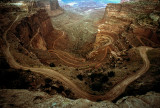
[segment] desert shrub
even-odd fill
[[[55,67],[55,64],[54,63],[50,63],[50,67]]]
[[[108,77],[114,77],[115,76],[115,72],[111,71],[109,72],[108,73]]]
[[[66,95],[69,96],[71,92],[71,90],[65,90]]]
[[[77,78],[82,81],[83,80],[83,76],[80,74],[76,76],[78,77]]]
[[[94,91],[100,91],[102,88],[102,83],[98,82],[96,82],[91,85],[91,89]]]
[[[59,86],[59,88],[57,90],[58,93],[62,93],[63,90],[64,92],[64,87],[63,86]]]
[[[31,70],[27,69],[29,70],[26,70],[27,73],[31,73]]]
[[[46,78],[45,80],[45,84],[46,82],[47,84],[53,81],[49,78]]]
[[[91,81],[93,82],[97,74],[94,74],[94,73],[90,75]]]
[[[94,79],[99,79],[100,82],[104,83],[108,81],[109,80],[107,75],[100,73],[94,73],[90,75],[91,81],[94,82],[96,80]]]
[[[104,83],[108,81],[109,79],[107,75],[104,75],[101,79],[101,83]]]
[[[103,72],[107,71],[106,70],[106,68],[102,68]]]

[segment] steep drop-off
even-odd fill
[[[42,10],[38,10],[37,12],[30,15],[22,19],[20,23],[16,25],[16,30],[14,34],[16,34],[16,37],[18,37],[24,46],[29,47],[33,47],[31,48],[37,49],[48,50],[46,49],[51,48],[54,41],[58,36],[59,35],[61,35],[61,32],[57,30],[54,29],[51,23],[50,18],[47,13],[46,11],[41,9]]]
[[[159,29],[160,21],[160,13],[159,15],[160,10],[159,6],[159,2],[145,1],[141,1],[143,2],[126,2],[119,4],[109,4],[107,5],[105,13],[103,19],[99,22],[98,31],[94,45],[94,50],[89,55],[89,57],[93,57],[100,53],[97,52],[101,49],[107,48],[110,52],[114,52],[117,54],[121,51],[130,49],[131,48],[139,46],[144,46],[159,47],[160,41],[160,27]]]
[[[17,61],[23,64],[35,66],[34,65],[42,64],[40,62],[38,63],[39,60],[43,62],[47,60],[51,60],[51,57],[47,50],[49,49],[53,49],[53,44],[56,39],[62,35],[63,35],[63,32],[55,29],[53,27],[50,18],[47,13],[46,10],[42,9],[37,9],[30,12],[29,13],[21,10],[21,9],[13,5],[5,4],[1,4],[1,6],[0,8],[2,12],[0,21],[2,22],[1,25],[1,34],[3,34],[4,30],[6,30],[8,26],[16,17],[17,16],[19,16],[19,18],[17,22],[14,25],[9,32],[7,36],[7,38],[10,43],[11,44],[10,49],[14,56]],[[60,41],[63,43],[57,43],[57,47],[62,50],[67,47],[67,38],[65,38]],[[45,56],[38,56],[42,54],[41,52],[45,53],[43,55]],[[34,54],[35,52],[36,54],[36,55]],[[38,58],[36,56],[37,54]],[[65,34],[64,37],[66,36]],[[22,59],[23,57],[23,61]]]

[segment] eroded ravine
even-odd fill
[[[89,68],[93,67],[97,68],[101,66],[102,64],[101,62],[104,60],[107,55],[108,48],[111,43],[112,45],[113,39],[110,37],[108,37],[109,41],[104,47],[97,49],[99,50],[104,49],[104,55],[99,61],[91,62],[85,60],[87,59],[82,58],[78,58],[70,55],[69,53],[59,50],[55,48],[56,42],[58,42],[59,39],[63,38],[64,34],[64,31],[63,34],[54,41],[53,46],[53,50],[47,50],[51,53],[57,54],[55,55],[67,65],[75,67],[84,67]]]
[[[6,38],[8,32],[16,22],[20,16],[17,16],[17,17],[14,21],[4,33],[3,35],[3,39],[5,43],[3,46],[1,46],[3,52],[6,57],[7,60],[11,67],[17,69],[30,70],[34,72],[38,73],[51,77],[55,78],[60,81],[66,86],[71,89],[72,92],[79,98],[86,98],[93,101],[100,100],[112,100],[114,99],[124,92],[125,88],[132,82],[138,78],[148,70],[149,68],[150,63],[147,56],[146,51],[152,49],[144,46],[136,48],[139,50],[139,51],[142,58],[144,62],[144,64],[142,68],[132,75],[131,75],[120,82],[116,85],[108,92],[104,95],[96,96],[97,95],[92,95],[82,90],[70,80],[61,74],[53,70],[44,68],[37,68],[27,67],[23,66],[16,62],[14,58],[10,52],[9,48],[10,46]]]

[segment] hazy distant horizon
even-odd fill
[[[77,7],[81,6],[79,7],[84,6],[88,6],[89,4],[93,6],[93,4],[97,6],[98,7],[104,7],[109,3],[120,3],[121,0],[58,0],[60,5],[65,5],[66,4],[72,6],[79,6]],[[85,3],[86,1],[86,5]]]
[[[97,2],[106,3],[120,3],[121,0],[59,0],[57,1],[61,1],[65,3],[78,2],[89,1],[93,1],[99,3]]]

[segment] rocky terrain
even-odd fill
[[[44,4],[45,8],[47,11],[49,16],[52,17],[53,17],[63,14],[64,10],[60,7],[58,0],[49,0],[51,1],[47,0],[40,0],[40,3],[43,4]]]
[[[94,102],[84,99],[80,99],[74,100],[68,99],[58,95],[50,96],[47,94],[43,92],[39,92],[24,90],[12,90],[8,89],[10,90],[0,90],[1,97],[0,99],[1,103],[0,106],[4,108],[18,108],[16,107],[27,108],[29,107],[34,108],[55,108],[53,107],[60,108],[100,108],[104,107],[119,108],[141,108],[158,108],[160,99],[160,94],[154,93],[155,92],[150,92],[144,95],[134,97],[132,96],[125,97],[114,103],[108,101]],[[151,100],[153,101],[150,101]]]
[[[6,28],[7,30],[8,25],[18,16],[19,16],[19,19],[12,29],[9,35],[10,35],[8,39],[9,40],[11,44],[10,49],[14,56],[16,60],[25,65],[35,66],[39,66],[42,64],[38,61],[44,62],[46,63],[47,59],[49,60],[51,59],[49,54],[47,53],[47,49],[51,49],[54,41],[57,37],[62,35],[62,31],[57,30],[53,28],[50,18],[47,13],[46,10],[42,9],[38,9],[38,8],[28,13],[28,12],[23,11],[19,8],[13,5],[5,4],[1,4],[1,11],[4,13],[1,13],[1,36]],[[38,60],[35,54],[31,52],[37,52],[37,50],[41,52],[44,52],[44,54],[46,53],[48,58],[47,58],[44,56]],[[65,40],[66,42],[67,38],[62,40],[64,40],[63,46],[62,44],[61,47],[65,46],[66,48]],[[7,17],[10,16],[10,18]],[[43,58],[45,58],[45,62],[44,59]],[[23,61],[22,59],[23,57]]]
[[[96,15],[96,13],[103,11],[95,11],[87,16],[83,16],[68,12],[56,17],[51,20],[47,12],[46,8],[35,7],[29,11],[26,10],[22,7],[18,7],[12,4],[6,3],[0,3],[0,37],[0,46],[1,50],[0,55],[0,107],[8,108],[9,107],[80,107],[123,107],[131,107],[158,108],[160,99],[159,92],[160,76],[159,72],[160,58],[159,59],[160,51],[159,47],[160,41],[160,30],[159,26],[160,22],[160,13],[159,2],[155,0],[155,1],[126,2],[122,1],[120,4],[108,4],[103,17],[100,21],[96,22],[101,14]],[[74,37],[77,42],[77,40],[82,42],[83,44],[77,43],[75,48],[71,42]],[[56,0],[53,4],[54,11],[60,8]],[[84,45],[85,51],[78,51],[78,46]],[[85,41],[91,42],[91,45],[85,45]],[[89,17],[98,16],[93,20]],[[86,33],[85,30],[89,31],[94,31],[90,33]],[[95,37],[96,25],[98,29]],[[76,99],[78,100],[71,100],[66,98]],[[57,96],[57,94],[64,96],[65,97]],[[114,103],[107,101],[106,100],[114,101]],[[25,101],[24,97],[29,97]],[[72,36],[73,32],[76,36]],[[101,101],[99,102],[91,102],[93,101]],[[74,19],[70,17],[75,16]],[[19,101],[20,99],[24,101]]]
[[[93,49],[92,45],[95,40],[95,36],[97,31],[97,27],[95,25],[96,22],[100,20],[104,13],[104,9],[96,9],[98,10],[93,10],[84,14],[80,14],[71,10],[64,11],[64,14],[60,15],[56,17],[52,17],[52,20],[51,18],[54,28],[55,28],[66,32],[69,38],[70,43],[69,43],[72,48],[70,51],[71,52],[78,55],[78,56],[82,56],[85,57],[89,51],[91,51]],[[95,17],[94,18],[94,19],[91,18]]]
[[[127,50],[131,48],[144,45],[145,46],[159,47],[159,20],[159,11],[160,13],[159,7],[159,3],[157,2],[147,1],[144,1],[140,2],[126,2],[119,4],[110,4],[106,7],[106,11],[103,18],[98,27],[98,31],[94,45],[94,49],[97,54],[97,49],[101,49],[108,46],[108,50],[118,52],[123,50]],[[94,51],[88,56],[95,56]],[[110,44],[109,38],[110,39],[112,39],[112,43]]]

